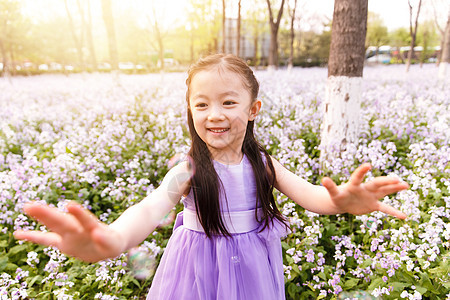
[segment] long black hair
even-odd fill
[[[188,124],[191,137],[191,147],[189,153],[195,167],[195,171],[190,183],[194,198],[197,215],[206,235],[210,238],[215,234],[221,234],[227,236],[231,236],[227,230],[222,219],[219,198],[221,183],[217,173],[214,167],[211,154],[206,144],[196,132],[190,107],[190,85],[194,76],[201,71],[209,70],[215,67],[222,67],[241,76],[245,85],[250,93],[252,102],[256,100],[259,90],[259,84],[250,68],[243,60],[236,56],[228,54],[214,54],[201,59],[190,67],[186,81],[187,89],[186,95]],[[264,222],[264,230],[276,218],[288,227],[287,221],[278,209],[273,196],[273,190],[276,177],[275,171],[269,154],[256,140],[254,134],[254,121],[249,121],[247,127],[242,147],[242,151],[251,164],[255,177],[257,192],[256,207],[261,207],[263,213],[260,221]]]

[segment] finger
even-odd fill
[[[406,183],[397,183],[399,184],[394,184],[388,185],[381,187],[376,190],[376,195],[379,197],[377,198],[381,198],[383,197],[409,188],[409,185]]]
[[[370,185],[371,185],[375,188],[378,188],[387,185],[391,184],[395,184],[401,182],[399,178],[388,176],[380,176],[371,180],[367,183],[365,184]]]
[[[322,182],[322,184],[327,190],[331,197],[336,197],[339,193],[338,187],[337,186],[333,181],[332,179],[328,177],[324,177],[321,182]]]
[[[90,212],[84,208],[79,204],[73,201],[71,201],[66,207],[69,213],[71,213],[86,230],[90,231],[92,230],[99,225],[100,222],[95,215]]]
[[[42,223],[46,226],[52,231],[58,233],[62,233],[68,231],[78,231],[79,225],[77,221],[73,217],[68,214],[64,213],[60,211],[56,208],[45,205],[39,204],[35,202],[25,204],[24,209],[25,213]]]
[[[56,246],[56,247],[60,244],[61,240],[61,236],[57,234],[52,232],[30,231],[29,231],[18,230],[14,232],[14,237],[17,239],[29,241],[35,243],[46,246]]]
[[[364,178],[367,173],[371,168],[371,166],[369,163],[365,163],[361,165],[352,173],[349,182],[354,185],[359,185],[363,182]]]
[[[396,217],[400,219],[406,219],[407,215],[400,211],[401,210],[396,209],[393,207],[382,202],[379,202],[379,206],[377,210],[390,215]]]

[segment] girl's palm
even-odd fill
[[[323,186],[327,189],[332,201],[341,211],[357,215],[365,214],[375,211],[380,211],[402,219],[406,218],[405,214],[389,205],[379,201],[379,200],[390,194],[395,193],[408,188],[408,184],[401,182],[398,178],[392,177],[377,177],[367,183],[362,183],[366,174],[371,168],[370,164],[363,164],[353,172],[349,181],[345,185],[337,186],[330,178],[326,177],[322,180]]]
[[[25,212],[45,225],[51,232],[31,231],[15,231],[15,238],[26,240],[46,246],[53,246],[65,253],[88,262],[95,262],[107,258],[116,256],[120,254],[122,250],[121,239],[118,233],[115,232],[105,224],[100,222],[95,216],[75,202],[71,202],[67,206],[68,213],[64,213],[55,208],[36,203],[29,203],[25,205],[24,210]]]

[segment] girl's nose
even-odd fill
[[[222,107],[214,106],[213,107],[212,106],[208,115],[208,121],[220,121],[225,119],[225,117],[221,108]]]

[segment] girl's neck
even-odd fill
[[[236,165],[240,164],[243,158],[243,152],[241,151],[237,152],[233,151],[219,151],[216,149],[210,149],[211,154],[213,159],[214,160],[222,164],[229,165]]]

